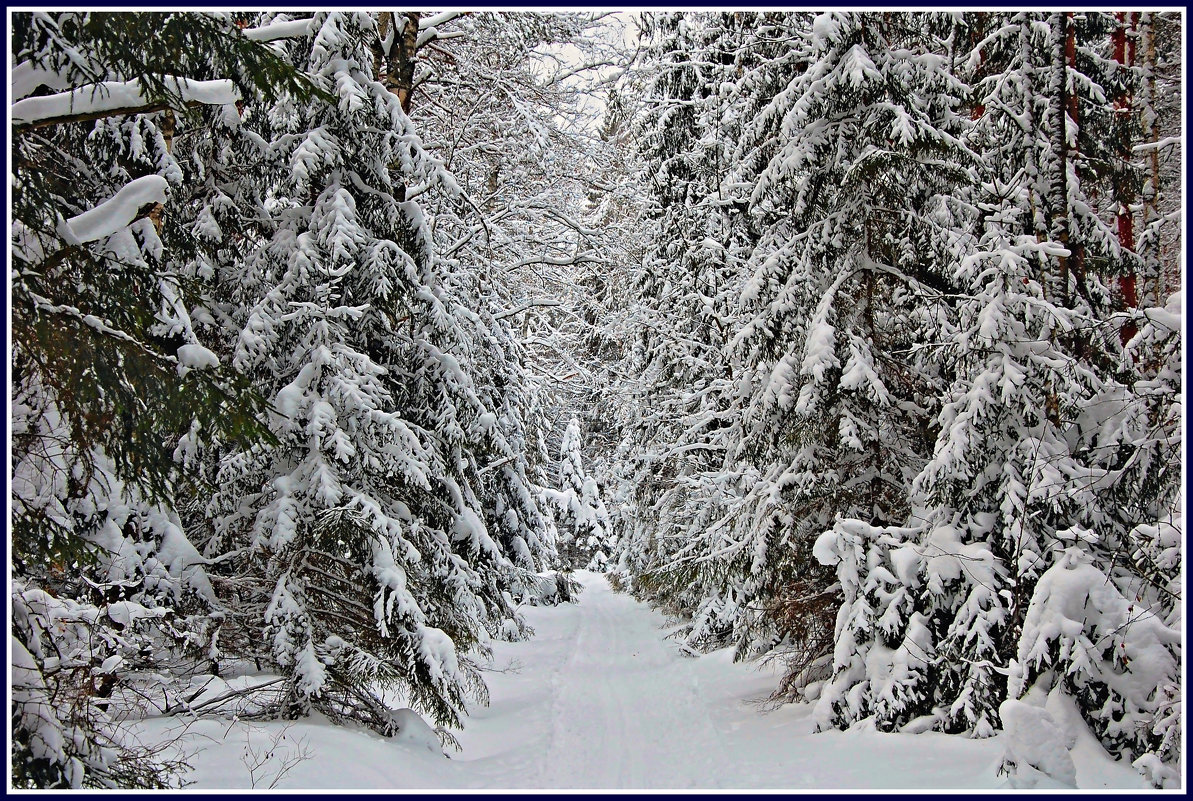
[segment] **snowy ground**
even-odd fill
[[[868,730],[812,734],[806,707],[792,705],[764,714],[754,702],[774,689],[775,676],[748,665],[733,664],[727,650],[697,658],[683,657],[665,636],[664,617],[625,595],[614,593],[601,575],[578,573],[585,587],[579,604],[526,611],[537,636],[525,643],[497,643],[492,672],[486,674],[492,695],[490,707],[475,710],[458,738],[463,750],[447,759],[413,743],[395,742],[364,731],[339,728],[318,720],[266,724],[203,720],[191,722],[179,743],[191,756],[193,789],[268,787],[322,789],[377,788],[566,788],[991,789],[1007,787],[1006,779],[995,774],[1003,749],[997,738],[979,741],[931,733],[890,735]],[[1073,753],[1080,789],[1143,789],[1143,781],[1128,764],[1111,761],[1082,727]],[[183,724],[177,719],[145,723],[146,738],[163,738]]]

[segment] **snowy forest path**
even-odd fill
[[[730,648],[697,657],[685,656],[667,636],[667,617],[627,594],[615,592],[604,575],[579,570],[574,574],[583,587],[577,603],[523,610],[536,633],[526,642],[494,643],[495,661],[485,677],[491,692],[490,706],[472,710],[459,737],[463,750],[452,757],[459,785],[475,788],[642,789],[790,788],[794,789],[923,787],[986,788],[999,786],[1002,743],[932,733],[892,736],[869,730],[816,732],[809,705],[792,704],[764,714],[758,706],[778,685],[777,668],[733,662]],[[1081,787],[1135,786],[1139,780],[1131,769],[1100,757],[1080,760]],[[1088,732],[1078,751],[1101,754]]]
[[[774,670],[732,661],[730,648],[697,657],[684,656],[666,636],[666,616],[627,595],[614,592],[603,575],[577,571],[583,590],[577,603],[523,609],[536,634],[527,641],[493,643],[494,656],[483,674],[490,689],[490,705],[472,708],[462,731],[456,731],[462,750],[448,759],[421,746],[331,724],[317,716],[305,720],[228,723],[220,718],[185,721],[163,717],[152,724],[159,740],[186,727],[195,784],[204,788],[246,788],[252,783],[246,768],[250,747],[273,754],[257,773],[283,770],[278,788],[383,789],[591,789],[782,788],[790,790],[939,787],[981,789],[1003,787],[1006,780],[995,773],[1003,754],[998,738],[978,740],[935,733],[893,735],[867,730],[815,733],[808,706],[793,704],[762,715],[756,702],[772,692],[779,678]],[[1110,761],[1087,733],[1078,751],[1078,786],[1085,788],[1140,787],[1140,779],[1129,764]],[[309,759],[297,755],[309,747]]]
[[[551,682],[551,735],[538,784],[545,787],[713,787],[716,777],[709,772],[712,763],[701,755],[722,753],[719,736],[700,698],[698,681],[682,657],[663,638],[653,615],[643,614],[642,605],[628,596],[615,594],[603,576],[585,575],[585,590],[574,610],[577,620],[573,649]]]

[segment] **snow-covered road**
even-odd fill
[[[496,643],[492,669],[485,675],[491,691],[490,706],[474,710],[458,738],[463,750],[448,759],[363,731],[338,728],[316,719],[288,725],[270,760],[249,773],[255,757],[287,724],[235,724],[206,721],[192,723],[187,736],[197,788],[267,786],[275,781],[278,788],[520,788],[776,788],[803,789],[928,788],[989,789],[1007,786],[996,770],[1003,750],[997,738],[981,741],[932,733],[890,735],[865,729],[813,734],[806,707],[790,705],[767,714],[756,703],[773,689],[777,678],[767,670],[732,662],[727,650],[697,658],[682,656],[667,638],[664,616],[623,594],[614,593],[602,575],[577,573],[584,586],[579,604],[525,610],[537,634],[525,643]],[[1141,780],[1128,764],[1109,761],[1084,730],[1074,751],[1079,788],[1143,788]]]

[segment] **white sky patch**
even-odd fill
[[[530,71],[542,82],[559,81],[567,88],[577,92],[577,121],[588,133],[597,130],[603,121],[608,87],[612,86],[625,71],[629,59],[637,47],[640,11],[594,12],[595,25],[590,28],[591,35],[586,48],[571,43],[542,45],[534,50]]]

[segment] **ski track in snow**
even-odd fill
[[[652,616],[643,615],[639,604],[625,596],[616,596],[604,581],[589,581],[579,608],[574,647],[564,667],[552,674],[552,735],[537,786],[565,788],[670,787],[712,786],[713,778],[700,769],[693,776],[684,752],[714,754],[723,752],[706,710],[699,702],[695,675],[663,638]]]
[[[277,789],[537,789],[617,789],[767,788],[801,790],[836,789],[1006,789],[1006,777],[995,774],[1004,750],[998,738],[975,740],[945,734],[884,734],[865,727],[844,732],[813,733],[807,705],[789,705],[765,714],[755,704],[778,684],[775,673],[732,661],[728,649],[696,658],[682,656],[666,635],[666,618],[625,594],[614,593],[603,576],[580,571],[576,575],[584,585],[578,604],[524,610],[536,636],[522,643],[494,643],[493,663],[485,676],[491,692],[490,705],[473,709],[457,736],[463,750],[447,759],[359,729],[332,726],[318,717],[298,722],[238,723],[207,719],[181,724],[177,718],[142,723],[142,736],[166,738],[186,724],[192,789],[251,787],[245,746],[258,747],[284,729],[289,738],[273,749],[276,761],[257,768],[254,780],[260,788],[276,780]],[[1128,763],[1111,761],[1085,731],[1073,752],[1080,789],[1142,789],[1145,785]],[[281,771],[286,756],[297,753],[301,742],[309,756]]]

